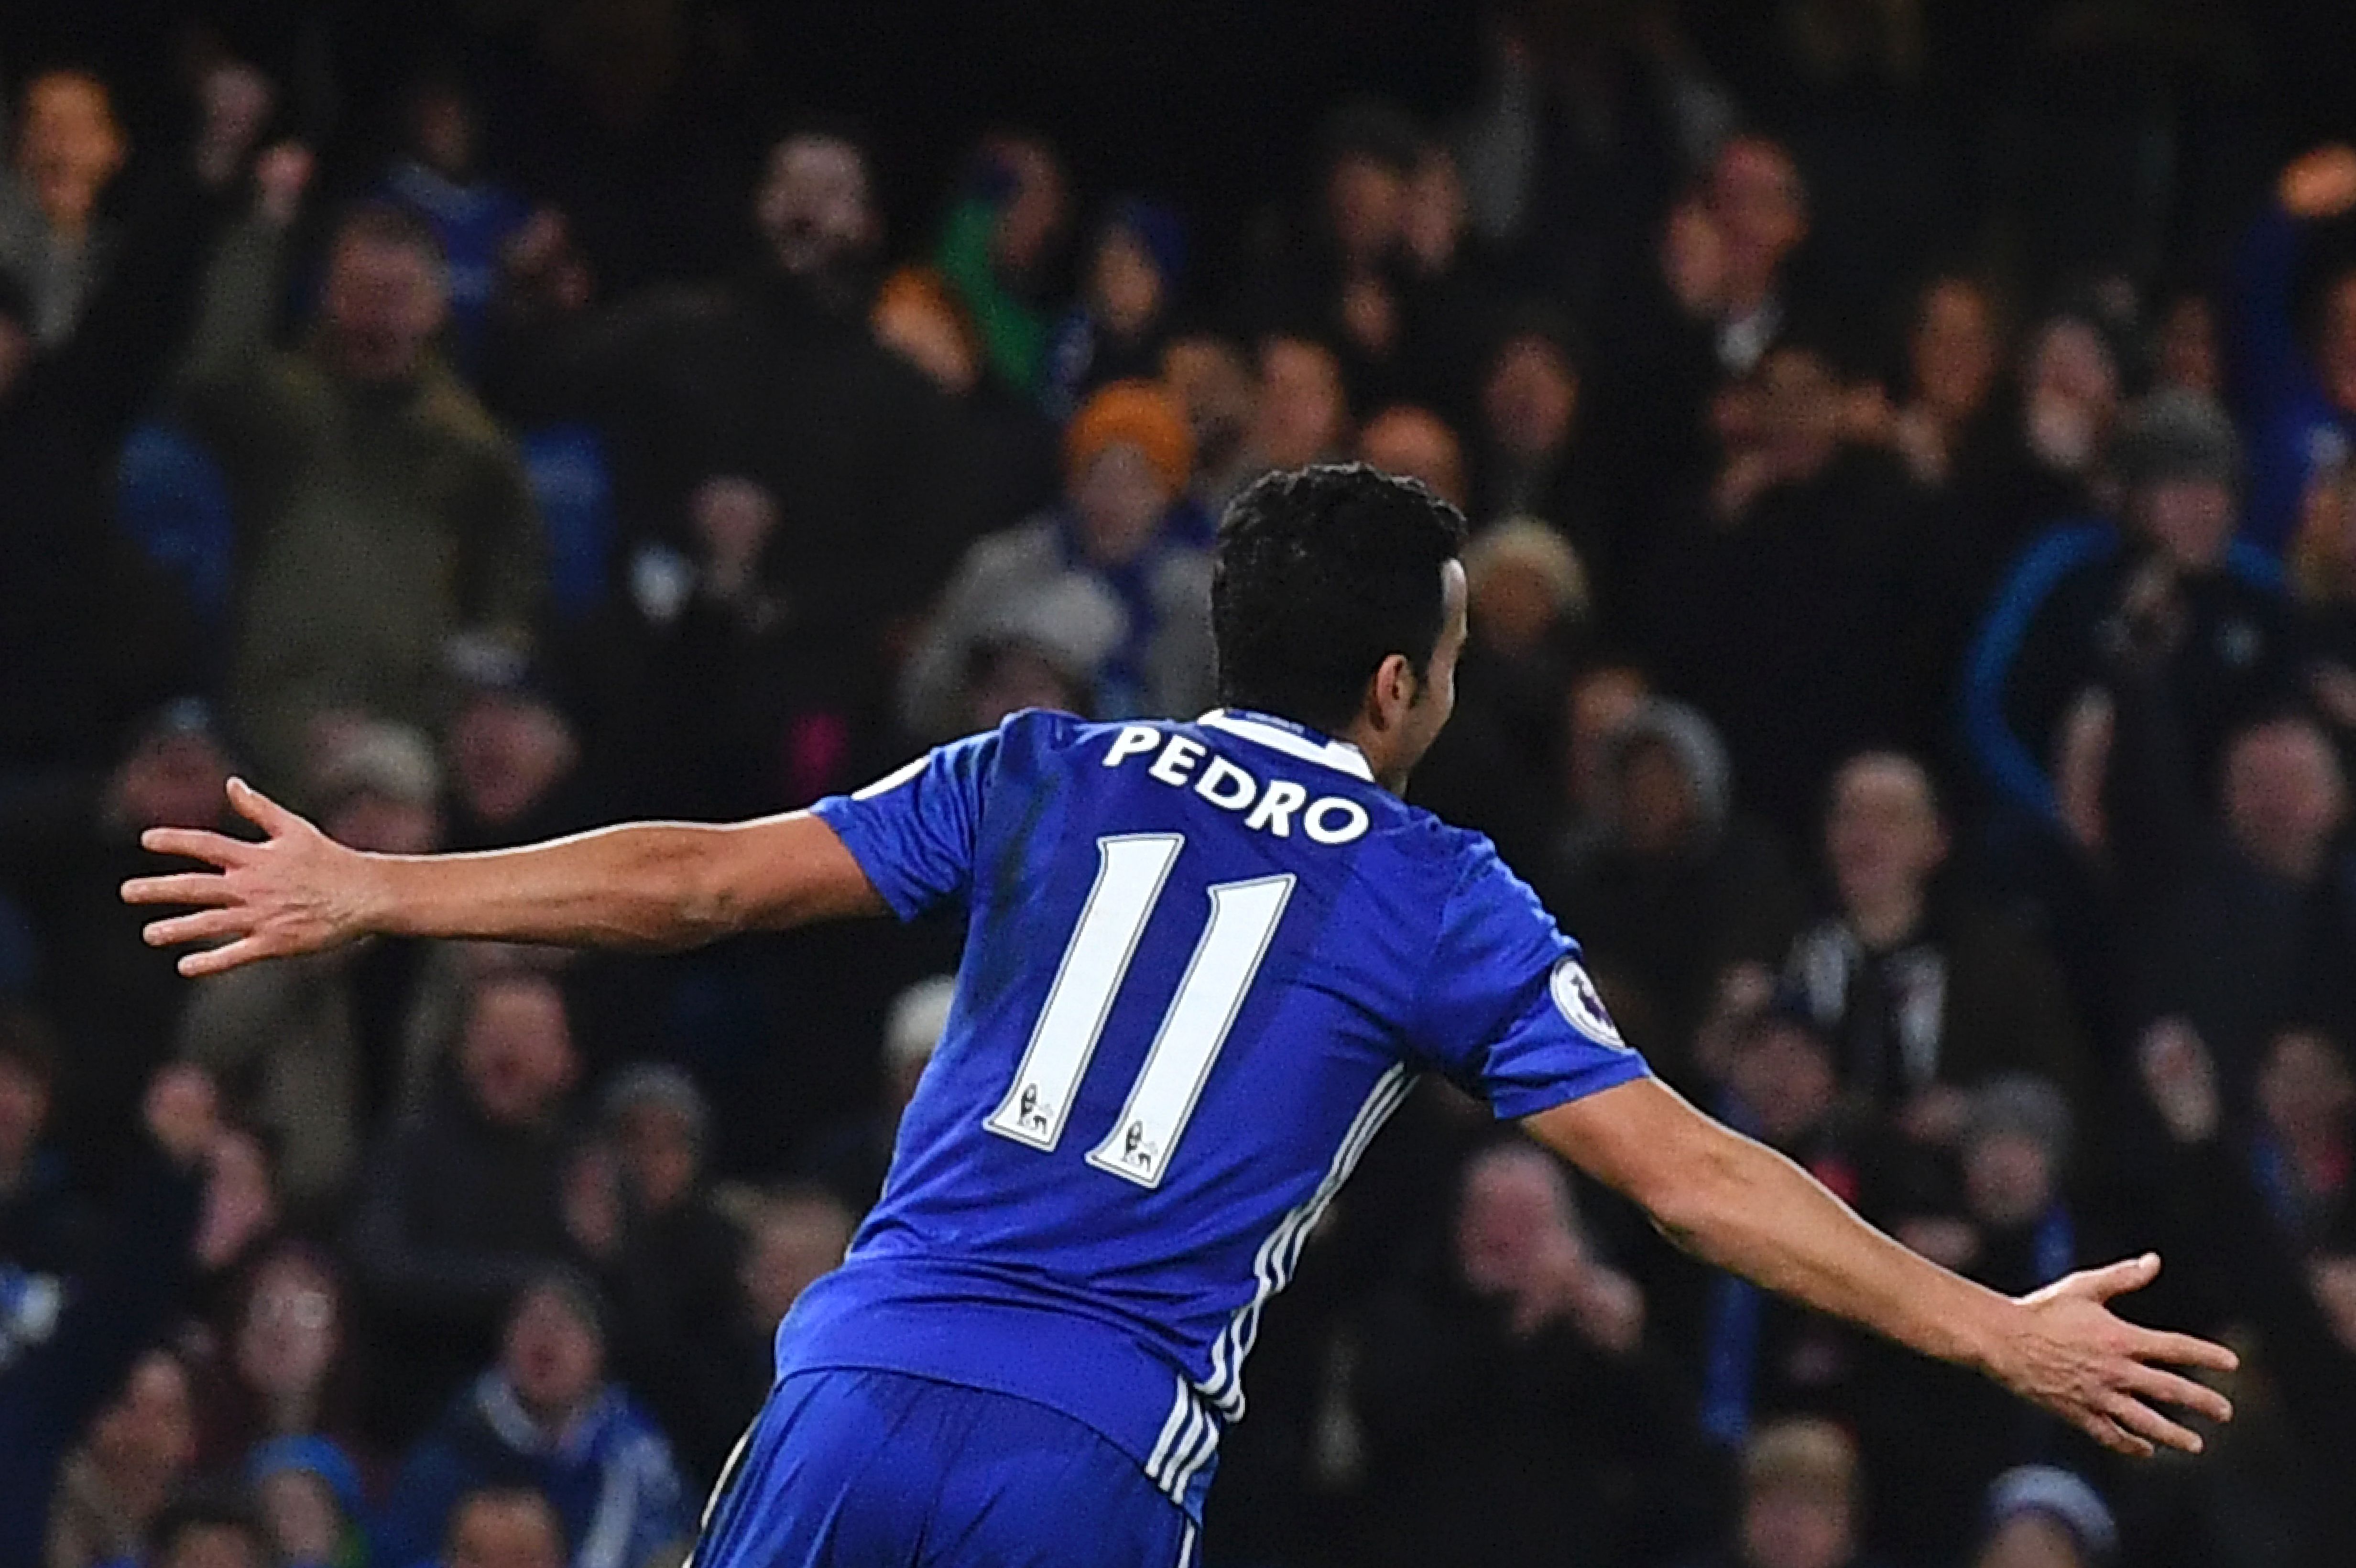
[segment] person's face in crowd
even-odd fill
[[[1854,1552],[1854,1514],[1848,1500],[1828,1488],[1794,1485],[1767,1485],[1752,1490],[1744,1499],[1740,1524],[1743,1568],[1842,1568]]]
[[[2133,499],[2134,515],[2144,536],[2179,568],[2196,572],[2215,567],[2233,540],[2237,520],[2232,488],[2212,478],[2163,478],[2142,488]]]
[[[1802,482],[1814,478],[1830,464],[1840,449],[1844,389],[1831,365],[1819,354],[1801,347],[1785,347],[1771,352],[1759,369],[1761,436],[1778,473],[1787,480]]]
[[[1330,231],[1346,268],[1364,269],[1379,264],[1401,240],[1408,210],[1408,181],[1386,162],[1364,155],[1348,154],[1335,159],[1327,175],[1324,207]]]
[[[841,1263],[854,1230],[851,1216],[840,1204],[818,1194],[772,1201],[763,1206],[753,1225],[740,1270],[740,1285],[755,1324],[772,1333],[804,1289]]]
[[[1947,857],[1947,838],[1928,777],[1912,758],[1885,754],[1859,758],[1846,765],[1835,778],[1826,831],[1826,852],[1844,904],[1852,910],[1901,896],[1920,900],[1931,876]]]
[[[1091,457],[1075,477],[1071,498],[1087,555],[1100,565],[1119,566],[1136,559],[1154,539],[1173,496],[1160,471],[1141,449],[1129,442],[1116,442]]]
[[[2356,1354],[2356,1253],[2322,1253],[2308,1260],[2308,1272],[2310,1287],[2335,1339],[2351,1354]]]
[[[553,981],[538,975],[509,975],[478,983],[471,997],[460,1043],[460,1068],[478,1106],[490,1120],[502,1125],[521,1126],[534,1123],[549,1113],[572,1084],[576,1064],[562,995]]]
[[[1663,280],[1676,302],[1691,317],[1707,318],[1720,310],[1726,291],[1728,264],[1725,239],[1706,200],[1688,198],[1672,207],[1663,229],[1659,256]]]
[[[12,1182],[29,1160],[46,1125],[51,1104],[51,1089],[46,1079],[30,1066],[12,1056],[0,1055],[0,1183]]]
[[[1926,293],[1908,345],[1912,377],[1919,397],[1940,420],[1952,426],[1966,421],[1985,404],[2001,368],[2002,351],[1994,308],[1986,293],[1969,279],[1942,279]]]
[[[1530,463],[1559,453],[1569,445],[1578,408],[1580,383],[1576,373],[1558,347],[1540,336],[1523,336],[1505,342],[1494,359],[1483,389],[1483,409],[1493,442],[1509,459]]]
[[[2334,1040],[2310,1030],[2297,1029],[2281,1032],[2269,1045],[2256,1082],[2256,1099],[2267,1125],[2284,1141],[2302,1146],[2344,1139],[2351,1133],[2351,1115],[2356,1115],[2356,1082]]]
[[[1467,498],[1461,446],[1453,432],[1438,416],[1419,408],[1399,405],[1376,414],[1359,433],[1357,457],[1384,473],[1419,480],[1440,496],[1462,509]]]
[[[1772,288],[1780,266],[1807,234],[1805,195],[1791,155],[1772,141],[1748,136],[1730,140],[1721,151],[1711,173],[1708,193],[1708,211],[1722,238],[1726,265],[1731,280],[1751,292]]]
[[[230,1127],[215,1137],[206,1161],[207,1177],[194,1253],[201,1266],[219,1270],[236,1260],[252,1243],[275,1228],[279,1220],[279,1205],[268,1153],[252,1133]]]
[[[1984,1546],[1975,1562],[1975,1568],[2086,1568],[2086,1561],[2068,1530],[2059,1522],[2045,1516],[2032,1513],[2017,1516],[2003,1524]]]
[[[91,1430],[91,1449],[102,1469],[117,1477],[151,1484],[167,1484],[186,1472],[196,1458],[196,1438],[191,1392],[187,1372],[177,1358],[158,1350],[143,1357],[136,1365],[119,1397],[100,1414]]]
[[[111,784],[111,804],[115,820],[127,829],[137,830],[154,827],[211,827],[222,814],[229,764],[217,741],[202,731],[175,731],[142,741],[117,769]]]
[[[323,291],[323,315],[343,373],[364,385],[397,382],[416,375],[448,316],[447,272],[440,261],[418,244],[352,233],[338,240],[331,253]]]
[[[690,520],[701,557],[714,582],[725,588],[746,584],[756,575],[760,561],[780,518],[776,500],[769,489],[752,480],[736,476],[722,476],[705,480],[690,498]]]
[[[1470,583],[1470,624],[1479,644],[1507,661],[1528,657],[1541,647],[1560,621],[1562,613],[1554,586],[1544,571],[1529,560],[1506,557],[1492,560]]]
[[[282,1253],[265,1261],[258,1270],[237,1328],[232,1351],[238,1374],[248,1385],[271,1402],[315,1403],[326,1381],[340,1345],[341,1312],[337,1283],[300,1253]]]
[[[495,1495],[474,1498],[461,1504],[452,1521],[445,1557],[447,1568],[563,1568],[565,1558],[561,1526],[552,1509],[543,1499],[521,1495]]]
[[[2085,473],[2096,460],[2117,413],[2120,393],[2118,368],[2109,347],[2093,324],[2072,315],[2049,321],[2034,337],[2023,366],[2024,436],[2032,451],[2049,465],[2074,475]]]
[[[524,1407],[542,1423],[560,1423],[585,1406],[604,1382],[605,1347],[599,1331],[561,1291],[544,1287],[529,1292],[509,1319],[504,1340],[501,1367]]]
[[[2356,270],[2343,273],[2326,293],[2316,359],[2319,378],[2330,400],[2342,411],[2356,411]]]
[[[1164,281],[1151,251],[1127,228],[1115,227],[1106,231],[1096,247],[1090,271],[1089,301],[1105,326],[1118,339],[1135,339],[1145,336],[1159,316],[1164,304]]]
[[[789,137],[771,151],[765,180],[756,197],[755,219],[776,265],[790,277],[812,278],[839,272],[863,261],[881,245],[884,226],[874,205],[866,158],[852,143],[821,134]]]
[[[323,1477],[306,1471],[289,1469],[268,1475],[256,1490],[256,1499],[268,1534],[280,1560],[288,1564],[326,1564],[337,1562],[345,1536],[345,1521],[332,1489]]]
[[[1733,1093],[1755,1116],[1762,1141],[1787,1150],[1804,1139],[1832,1111],[1838,1091],[1829,1048],[1811,1031],[1789,1020],[1774,1020],[1751,1029],[1732,1055],[1728,1080]]]
[[[1452,262],[1469,222],[1469,206],[1456,160],[1443,145],[1428,146],[1406,185],[1400,231],[1408,253],[1425,276],[1444,273]]]
[[[22,121],[15,152],[15,165],[53,230],[78,238],[89,223],[102,192],[122,166],[129,150],[104,87],[93,78],[73,71],[58,71],[37,78],[24,91]]]
[[[1182,407],[1193,432],[1199,468],[1217,468],[1232,456],[1251,431],[1256,418],[1258,389],[1252,367],[1239,347],[1216,336],[1193,336],[1175,339],[1165,348],[1162,362],[1162,383]]]
[[[2302,881],[2316,875],[2348,812],[2347,788],[2335,751],[2319,727],[2301,720],[2286,720],[2256,726],[2235,738],[2227,751],[2222,797],[2228,833],[2247,856],[2277,874]]]
[[[550,705],[529,695],[494,691],[479,695],[460,712],[449,737],[450,761],[460,795],[476,818],[495,827],[516,822],[539,803],[570,772],[578,757],[577,744],[564,719]]]
[[[1509,1147],[1475,1158],[1464,1172],[1454,1232],[1457,1266],[1465,1284],[1483,1296],[1517,1291],[1547,1249],[1580,1245],[1567,1185],[1541,1152]]]
[[[1619,834],[1628,848],[1639,855],[1652,857],[1673,854],[1685,848],[1700,824],[1701,803],[1697,789],[1684,763],[1671,746],[1648,740],[1630,746],[1619,765]]]
[[[1966,1207],[1974,1219],[1996,1230],[2012,1230],[2034,1221],[2051,1209],[2056,1195],[2056,1176],[2048,1149],[2037,1139],[2016,1130],[1989,1131],[1965,1145],[1963,1160]]]
[[[642,1212],[664,1213],[677,1207],[693,1192],[700,1170],[700,1156],[695,1128],[687,1115],[679,1108],[658,1102],[644,1102],[632,1105],[621,1117],[614,1136],[623,1179]]]
[[[1315,342],[1281,336],[1268,342],[1262,349],[1255,438],[1261,458],[1277,467],[1297,467],[1325,459],[1343,446],[1348,433],[1349,411],[1339,363],[1332,352]]]
[[[966,710],[969,731],[992,731],[1010,715],[1031,708],[1085,715],[1093,706],[1092,694],[1043,650],[1015,641],[987,651],[967,688]]]
[[[992,259],[1002,277],[1030,281],[1050,261],[1071,215],[1068,186],[1059,159],[1046,144],[1027,136],[1006,138],[993,147],[991,156],[1011,179],[1012,188],[999,208],[991,242]]]
[[[166,1555],[160,1559],[154,1568],[268,1568],[269,1555],[264,1544],[244,1527],[226,1524],[200,1524],[180,1531]]]
[[[473,170],[478,132],[476,110],[463,93],[444,85],[421,94],[412,105],[410,119],[411,151],[419,162],[451,180],[461,179]]]
[[[2188,293],[2172,301],[2159,322],[2156,346],[2158,380],[2161,386],[2180,388],[2214,398],[2224,395],[2223,358],[2217,310],[2208,297]]]
[[[911,290],[887,290],[878,303],[871,324],[880,344],[915,367],[944,394],[955,400],[971,392],[980,380],[982,365],[973,341],[947,303]]]
[[[1633,716],[1650,692],[1642,672],[1627,667],[1608,666],[1584,673],[1571,687],[1567,696],[1566,787],[1569,802],[1580,819],[1591,817],[1600,808],[1603,796],[1604,772],[1611,737]]]
[[[438,811],[431,804],[422,804],[372,789],[362,789],[345,797],[323,816],[321,826],[330,837],[351,848],[376,853],[409,855],[429,853],[440,847],[443,827]]]

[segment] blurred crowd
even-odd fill
[[[1419,1092],[1271,1307],[1205,1529],[1212,1567],[2298,1568],[2356,1557],[2356,150],[2272,144],[2244,20],[2200,5],[1928,0],[1505,0],[1485,9],[1467,88],[1441,112],[1349,97],[1219,205],[1077,176],[1047,136],[1001,127],[959,149],[922,219],[892,218],[867,129],[786,101],[744,130],[742,15],[680,0],[366,7],[124,7],[124,48],[10,55],[0,192],[0,1568],[669,1568],[769,1377],[768,1338],[801,1287],[841,1256],[946,1017],[957,929],[814,931],[653,959],[394,940],[191,983],[114,899],[149,826],[221,827],[233,769],[368,849],[486,848],[635,815],[716,819],[798,807],[1023,707],[1188,718],[1212,703],[1208,555],[1224,502],[1270,468],[1350,458],[1419,478],[1469,516],[1472,626],[1454,721],[1415,785],[1423,805],[1487,834],[1577,938],[1622,1029],[1670,1083],[1796,1159],[1912,1248],[2008,1293],[2147,1248],[2169,1267],[2134,1312],[2239,1346],[2238,1420],[2199,1462],[2117,1463],[1988,1387],[1709,1274],[1444,1083]]]

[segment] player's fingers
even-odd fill
[[[178,960],[177,966],[179,975],[193,978],[216,975],[272,955],[259,936],[248,935],[225,945],[186,955]]]
[[[2075,1413],[2072,1419],[2074,1425],[2107,1450],[2133,1457],[2149,1457],[2155,1451],[2151,1444],[2122,1427],[2115,1421],[2101,1413],[2090,1410]]]
[[[2062,1288],[2066,1293],[2083,1296],[2097,1301],[2105,1301],[2115,1296],[2141,1288],[2157,1277],[2161,1267],[2158,1254],[2147,1253],[2137,1257],[2075,1275],[2062,1282]]]
[[[2224,1395],[2192,1380],[2165,1370],[2131,1361],[2122,1379],[2123,1387],[2136,1395],[2170,1404],[2219,1423],[2230,1422],[2233,1414],[2232,1403]]]
[[[2227,1372],[2239,1370],[2238,1355],[2228,1347],[2188,1335],[2159,1330],[2139,1329],[2129,1349],[2138,1361]]]
[[[145,830],[141,837],[142,847],[151,852],[206,861],[223,869],[244,865],[252,856],[254,846],[209,830],[185,828],[161,827]]]
[[[251,928],[248,912],[235,909],[214,909],[153,922],[142,933],[148,945],[160,947],[249,934]]]
[[[239,777],[230,777],[227,785],[230,801],[239,814],[274,837],[300,825],[301,819],[289,810],[268,797]]]
[[[172,904],[209,906],[228,903],[232,897],[226,879],[216,872],[188,872],[129,880],[123,884],[120,896],[126,904]]]
[[[2154,1443],[2196,1455],[2204,1449],[2202,1437],[2141,1402],[2126,1394],[2115,1392],[2104,1400],[2100,1407],[2114,1422],[2132,1435]]]

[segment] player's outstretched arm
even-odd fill
[[[1870,1227],[1796,1164],[1714,1121],[1655,1080],[1641,1079],[1529,1117],[1524,1125],[1543,1143],[1644,1207],[1672,1239],[1705,1261],[1937,1358],[1977,1369],[2121,1453],[2148,1456],[2157,1444],[2198,1453],[2200,1435],[2161,1413],[2169,1405],[2223,1422],[2233,1413],[2223,1396],[2169,1368],[2231,1371],[2236,1360],[2223,1346],[2131,1325],[2106,1308],[2109,1298],[2148,1284],[2159,1271],[2153,1254],[2070,1276],[2031,1296],[2010,1299],[1932,1264]]]
[[[744,930],[779,928],[821,919],[884,912],[885,905],[834,831],[816,816],[796,814],[724,826],[649,823],[611,827],[527,847],[473,854],[391,857],[349,848],[238,779],[228,789],[233,808],[265,833],[258,843],[197,829],[155,828],[142,835],[145,848],[206,863],[204,869],[126,881],[121,895],[132,904],[193,906],[191,912],[152,922],[144,933],[150,945],[209,944],[180,958],[178,970],[188,976],[216,974],[260,959],[322,951],[371,933],[660,949],[685,946]]]

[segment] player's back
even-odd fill
[[[1447,827],[1380,788],[1356,750],[1268,717],[1221,712],[1194,723],[1099,725],[1030,713],[821,810],[897,910],[962,901],[970,920],[955,1005],[939,1049],[904,1118],[890,1182],[840,1272],[814,1287],[780,1333],[780,1369],[876,1365],[1014,1393],[1066,1410],[1128,1449],[1173,1499],[1196,1506],[1222,1424],[1242,1414],[1241,1371],[1265,1299],[1288,1280],[1310,1228],[1420,1069],[1449,1071],[1518,1115],[1638,1074],[1643,1065],[1618,1046],[1567,943],[1479,837]]]

